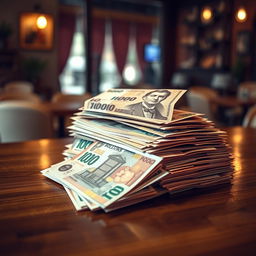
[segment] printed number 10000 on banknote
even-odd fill
[[[169,123],[172,119],[173,110],[175,104],[179,99],[186,91],[184,90],[162,89],[158,89],[154,90],[150,89],[111,89],[90,99],[85,102],[83,110],[86,111],[112,115],[116,116],[120,116],[133,119],[146,121],[154,123]]]

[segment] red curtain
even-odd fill
[[[112,33],[113,47],[117,65],[118,69],[121,75],[124,68],[126,60],[128,49],[129,42],[130,26],[130,22],[123,20],[112,19]]]
[[[69,56],[71,45],[72,45],[73,37],[75,29],[76,18],[75,14],[65,13],[60,13],[59,18],[58,43],[59,41],[58,50],[58,71],[60,75],[66,64],[67,60]]]
[[[135,24],[136,30],[136,45],[138,58],[141,69],[142,69],[143,72],[146,64],[146,63],[144,60],[144,47],[146,43],[150,43],[152,38],[153,25],[150,23],[137,23]]]
[[[92,60],[92,66],[93,72],[97,72],[97,71],[101,57],[104,45],[105,31],[105,19],[100,18],[96,17],[93,17],[92,22]]]

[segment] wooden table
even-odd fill
[[[58,185],[42,176],[39,171],[63,159],[61,154],[65,144],[71,141],[70,139],[41,140],[22,143],[8,144],[0,144],[0,186],[1,208],[0,217],[1,236],[0,243],[0,255],[84,255],[89,256],[116,255],[120,256],[135,255],[233,255],[255,255],[256,249],[256,131],[252,129],[236,128],[227,129],[234,156],[235,168],[233,184],[219,187],[214,189],[200,190],[171,197],[167,195],[133,206],[107,214],[102,212],[94,213],[88,211],[76,212],[64,190]]]

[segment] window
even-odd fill
[[[154,79],[148,82],[155,86],[157,87],[161,85],[160,84],[161,68],[160,61],[157,61],[152,63],[152,67],[154,71]],[[153,28],[152,37],[152,43],[159,46],[160,44],[159,39],[160,37],[159,32],[160,34],[159,27],[160,26],[156,26]],[[161,57],[161,51],[160,53],[160,59]]]
[[[116,65],[112,42],[111,23],[107,20],[106,25],[104,45],[100,67],[100,84],[99,86],[100,92],[119,86],[121,79]]]
[[[139,63],[138,64],[138,59],[136,47],[135,36],[134,29],[130,34],[129,42],[129,46],[128,51],[126,62],[123,72],[123,76],[124,82],[128,85],[135,85],[139,83],[142,77],[142,74]]]
[[[78,16],[76,22],[76,27],[68,60],[64,69],[60,76],[61,92],[65,94],[81,94],[85,93],[85,71],[86,67],[85,54],[85,46],[83,28],[83,23],[82,16]]]

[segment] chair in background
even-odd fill
[[[35,94],[27,94],[11,93],[2,93],[4,94],[0,94],[0,101],[25,101],[35,103],[40,103],[41,101],[40,97]]]
[[[211,83],[211,87],[216,90],[218,90],[222,93],[228,92],[231,88],[233,84],[233,78],[231,74],[229,73],[217,73],[213,75]]]
[[[81,95],[69,94],[64,94],[59,92],[55,94],[54,94],[51,101],[56,103],[73,104],[71,103],[80,104],[81,108],[83,105],[85,100],[87,100],[93,96],[89,93],[86,93]]]
[[[33,86],[31,83],[24,81],[15,81],[17,82],[12,82],[8,83],[4,86],[3,91],[0,95],[0,100],[3,101],[17,100],[22,101],[27,101],[35,103],[40,103],[41,101],[40,97],[34,93],[33,92]]]
[[[256,82],[254,81],[247,81],[240,84],[239,85],[237,95],[239,99],[246,100],[256,100]]]
[[[32,93],[33,91],[33,84],[29,82],[25,81],[12,81],[14,82],[10,82],[4,85],[4,91],[7,93]]]
[[[217,111],[217,107],[215,103],[214,104],[214,99],[216,96],[216,92],[210,88],[198,86],[195,86],[190,88],[186,95],[187,95],[187,100],[190,111],[204,114],[208,119],[217,123],[217,117],[216,119]]]
[[[187,97],[188,105],[191,111],[204,114],[208,119],[214,122],[219,126],[227,125],[229,126],[235,124],[240,118],[242,111],[240,107],[230,108],[226,106],[219,105],[218,100],[218,95],[216,91],[210,88],[199,86],[195,86],[190,88],[190,89],[187,93]]]
[[[171,88],[180,89],[186,89],[188,86],[190,82],[188,77],[185,73],[177,72],[175,73],[174,73],[171,79],[171,83],[170,84]]]
[[[0,103],[0,143],[15,142],[21,141],[32,140],[42,138],[47,138],[52,137],[53,133],[51,119],[47,111],[41,105],[28,102],[16,101],[4,101]]]
[[[243,120],[243,127],[251,127],[256,128],[256,105],[252,107],[251,107],[246,114]]]
[[[52,103],[57,105],[58,106],[68,108],[72,105],[72,108],[76,108],[77,110],[84,105],[84,102],[92,97],[91,93],[86,93],[82,95],[63,94],[59,92],[55,94],[54,94],[51,101]],[[68,134],[66,129],[71,123],[70,114],[62,114],[64,115],[58,117],[54,119],[53,124],[54,122],[54,130],[58,132],[60,137],[67,136]]]
[[[187,74],[180,72],[176,72],[172,75],[170,83],[170,88],[175,89],[187,89],[190,83],[190,80]],[[188,106],[187,98],[184,95],[175,105],[175,107],[176,109],[187,110]]]

